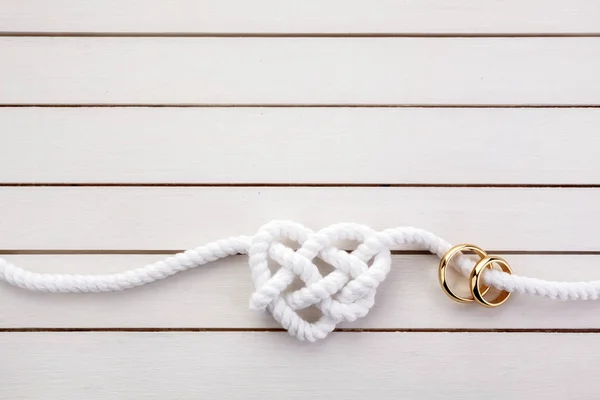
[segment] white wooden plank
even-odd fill
[[[0,30],[11,32],[104,32],[232,33],[413,33],[598,33],[598,22],[600,18],[600,8],[594,0],[530,0],[526,2],[515,0],[496,1],[490,0],[481,1],[465,0],[454,1],[450,7],[444,0],[404,2],[388,0],[362,1],[358,0],[298,1],[256,0],[249,2],[238,0],[204,1],[180,0],[165,2],[157,0],[105,0],[101,2],[66,0],[53,1],[51,5],[41,0],[4,0],[0,17]]]
[[[301,343],[283,333],[122,333],[51,333],[3,334],[0,343],[2,384],[0,390],[3,399],[87,398],[91,400],[118,397],[122,399],[208,398],[281,399],[328,399],[332,398],[357,399],[371,398],[484,399],[520,398],[536,399],[593,398],[599,389],[596,377],[600,362],[593,349],[600,345],[600,335],[524,333],[515,334],[447,333],[339,333],[318,344]]]
[[[0,37],[0,88],[0,104],[74,103],[131,104],[379,104],[551,104],[600,104],[600,38],[262,38],[90,38]]]
[[[0,328],[269,328],[278,328],[277,323],[268,314],[252,312],[248,308],[248,300],[253,289],[247,265],[247,258],[240,256],[171,277],[163,281],[125,292],[96,294],[51,294],[30,292],[4,284],[0,285],[0,304],[11,304],[0,309]],[[414,255],[394,255],[392,271],[377,293],[376,304],[367,317],[339,327],[365,329],[444,329],[465,328],[488,329],[579,329],[600,328],[600,317],[597,302],[558,302],[540,298],[516,294],[500,309],[490,310],[477,306],[454,303],[443,294],[437,282],[437,260],[434,256]],[[52,273],[103,273],[120,272],[162,259],[163,255],[38,255],[34,256],[6,256],[9,261],[33,271]],[[517,274],[545,279],[571,281],[600,279],[600,256],[504,255]]]
[[[378,229],[409,225],[429,230],[452,242],[473,242],[487,249],[508,250],[599,251],[597,222],[600,218],[600,189],[480,188],[438,188],[291,187],[2,187],[0,191],[0,241],[2,249],[187,249],[230,236],[255,233],[261,225],[275,219],[288,219],[297,221],[315,229],[339,222],[359,222]]]
[[[600,109],[505,109],[491,108],[469,109],[445,108],[78,108],[0,108],[0,131],[11,136],[0,149],[0,181],[6,183],[74,182],[113,183],[368,183],[559,184],[599,184],[598,159]]]

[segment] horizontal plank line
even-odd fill
[[[260,33],[245,32],[211,33],[168,32],[164,33],[156,32],[25,32],[1,31],[0,37],[65,37],[88,38],[567,38],[571,37],[575,38],[600,37],[600,32],[584,33],[549,33],[545,32],[533,33],[418,33],[396,33],[390,32],[374,33],[360,32],[338,33]]]
[[[0,333],[61,333],[84,332],[96,333],[103,332],[130,332],[134,333],[175,332],[280,332],[282,333],[287,331],[281,328],[192,328],[148,328],[143,328],[0,328]],[[556,329],[515,328],[497,329],[473,328],[355,328],[339,328],[334,332],[353,333],[360,333],[364,332],[375,333],[391,333],[395,332],[400,333],[590,333],[595,334],[600,333],[600,329],[595,328],[585,329],[560,328]]]
[[[600,108],[600,104],[495,104],[491,105],[485,104],[374,104],[317,104],[288,103],[274,104],[251,103],[241,104],[229,104],[225,103],[215,104],[189,103],[173,103],[155,104],[135,103],[115,104],[93,103],[29,103],[25,104],[19,103],[6,103],[0,104],[0,108],[437,108],[446,109],[450,108],[483,109],[507,109],[538,108],[543,109],[552,108],[569,109]]]
[[[495,184],[491,183],[487,184],[476,184],[420,183],[166,183],[162,182],[150,183],[133,182],[129,183],[97,182],[87,183],[89,182],[42,182],[38,183],[32,182],[13,182],[15,183],[1,182],[0,187],[246,187],[250,188],[257,187],[289,187],[312,188],[358,187],[362,188],[375,187],[406,188],[541,188],[564,189],[596,189],[600,188],[600,184],[565,184],[561,183],[553,184]]]
[[[0,249],[0,255],[166,255],[180,253],[186,251],[186,249],[130,249],[126,250],[120,249]],[[530,251],[524,250],[499,250],[487,249],[489,253],[505,255],[581,255],[600,256],[600,251],[581,251],[575,250],[571,251],[551,250],[534,250]],[[390,254],[397,255],[431,255],[431,253],[425,250],[392,250]],[[346,251],[351,251],[351,249],[346,249]]]

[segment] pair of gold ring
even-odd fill
[[[486,268],[493,269],[496,265],[505,273],[512,274],[512,270],[509,265],[503,258],[493,255],[488,255],[486,251],[477,246],[470,244],[462,244],[453,247],[442,257],[439,267],[438,276],[441,287],[448,297],[460,303],[464,303],[476,301],[481,305],[489,308],[501,306],[509,297],[511,293],[506,291],[501,291],[499,295],[493,300],[488,300],[484,297],[490,288],[481,284],[481,279],[482,273]],[[463,297],[455,294],[449,286],[446,278],[447,268],[452,258],[463,250],[475,253],[480,259],[471,272],[469,278],[472,297]]]

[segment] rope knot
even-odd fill
[[[391,266],[390,248],[382,242],[381,234],[366,226],[355,224],[336,224],[315,232],[297,223],[285,221],[274,221],[262,227],[253,238],[249,251],[249,262],[255,289],[250,300],[251,309],[268,310],[279,323],[292,335],[302,340],[314,341],[323,338],[334,329],[339,322],[353,321],[366,315],[373,305],[377,287],[386,278]],[[322,314],[316,322],[309,322],[299,315],[297,311],[315,306]],[[333,267],[333,271],[323,276],[315,263],[318,258]],[[345,241],[359,242],[355,250],[348,252],[334,246]],[[305,286],[292,291],[291,286],[298,278]],[[297,251],[289,246],[290,242],[298,244]],[[279,266],[274,274],[270,268]]]

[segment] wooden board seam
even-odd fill
[[[549,33],[545,32],[531,33],[417,33],[369,33],[365,32],[351,33],[262,33],[240,32],[215,33],[157,32],[58,32],[26,32],[0,31],[0,37],[52,37],[105,38],[572,38],[600,37],[600,33]]]
[[[258,182],[244,183],[187,183],[183,182],[179,183],[155,182],[148,183],[136,182],[117,183],[112,182],[0,182],[0,187],[175,187],[232,187],[255,188],[267,187],[278,188],[367,188],[371,187],[410,188],[524,188],[528,189],[533,188],[572,189],[595,189],[600,188],[600,184],[571,184],[563,183],[543,184],[527,183],[529,184],[485,183],[384,183],[262,183]]]
[[[517,108],[573,108],[577,109],[592,108],[600,108],[600,104],[521,104],[442,104],[412,103],[305,103],[280,103],[276,104],[270,103],[153,103],[83,103],[4,103],[0,104],[0,108],[441,108],[445,109],[450,108],[473,108],[477,109],[484,108],[512,109]]]
[[[590,333],[595,334],[600,333],[600,329],[595,328],[585,329],[559,328],[553,329],[541,328],[492,328],[488,329],[484,328],[338,328],[334,332],[347,333],[360,333],[364,332],[375,333],[555,333],[559,334],[564,333]],[[280,332],[288,332],[284,329],[280,328],[196,328],[192,327],[172,328],[155,328],[151,327],[133,328],[114,328],[0,328],[0,333],[36,333],[45,332],[62,333],[85,332],[181,332]]]
[[[0,255],[165,255],[174,254],[186,251],[186,249],[153,249],[149,250],[139,249],[0,249]],[[501,250],[487,249],[491,253],[502,255],[582,255],[596,256],[600,255],[600,251],[592,251],[578,250],[574,251],[554,250]],[[422,255],[431,256],[431,252],[418,250],[391,250],[391,255]],[[344,249],[350,251],[353,249]]]

